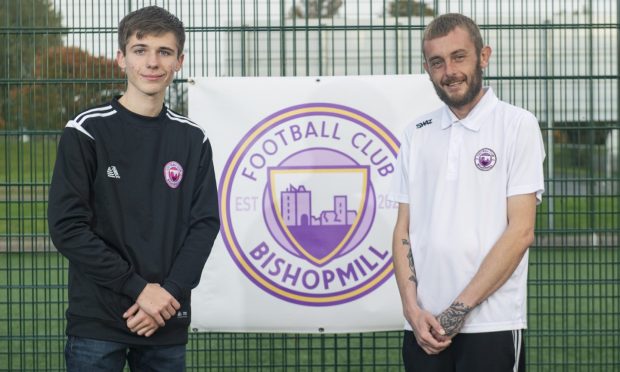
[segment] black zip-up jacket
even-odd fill
[[[190,316],[190,292],[199,282],[201,273],[219,229],[218,203],[211,146],[204,130],[186,118],[164,107],[158,117],[145,117],[126,110],[116,98],[110,103],[84,111],[68,123],[61,137],[49,194],[48,219],[51,238],[55,246],[69,261],[69,306],[66,312],[68,335],[142,345],[165,345],[186,343]],[[158,283],[181,303],[181,309],[149,338],[132,334],[121,315],[133,304],[147,283]]]

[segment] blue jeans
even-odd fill
[[[186,349],[185,345],[150,346],[134,345],[79,337],[69,336],[66,343],[65,352],[66,367],[68,372],[103,372],[122,371],[127,361],[131,371],[148,372],[154,371],[168,372],[185,371],[185,357]]]

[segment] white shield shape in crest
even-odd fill
[[[272,202],[273,213],[277,218],[279,228],[290,244],[300,256],[317,266],[323,266],[338,255],[357,229],[364,213],[367,202],[370,183],[368,166],[282,166],[269,168],[267,190]]]

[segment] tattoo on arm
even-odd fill
[[[453,336],[457,334],[463,326],[465,319],[467,315],[473,308],[468,306],[461,302],[453,302],[451,306],[442,312],[437,318],[439,322],[445,331],[447,336]]]
[[[409,246],[409,250],[407,255],[409,264],[409,267],[412,275],[409,278],[410,281],[414,283],[417,287],[418,281],[416,272],[411,248],[410,243],[407,239],[402,239],[402,241],[403,245],[408,246]]]

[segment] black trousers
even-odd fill
[[[454,337],[450,346],[438,354],[429,356],[418,344],[412,331],[405,331],[402,351],[405,371],[410,372],[525,372],[525,354],[523,336],[523,330],[506,331],[483,333],[461,333]]]

